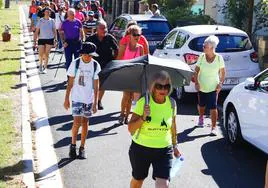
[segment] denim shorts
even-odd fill
[[[92,104],[86,104],[78,102],[76,102],[72,101],[72,115],[75,116],[79,116],[83,117],[88,118],[92,115]]]

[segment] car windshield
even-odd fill
[[[216,35],[219,39],[220,42],[219,43],[216,49],[216,52],[233,52],[246,51],[252,49],[252,45],[249,38],[247,36],[231,35]],[[189,44],[189,48],[195,51],[203,52],[203,44],[205,40],[208,36],[204,36],[202,37],[194,38]]]
[[[142,29],[143,36],[144,35],[166,35],[170,30],[168,23],[169,22],[163,21],[139,21],[138,24]]]

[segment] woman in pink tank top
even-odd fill
[[[131,25],[129,29],[130,33],[130,40],[126,47],[122,60],[126,60],[133,59],[137,57],[145,55],[144,54],[144,50],[142,45],[138,44],[139,39],[141,35],[141,28],[137,25],[133,25],[132,27]],[[124,124],[128,124],[128,117],[130,113],[133,95],[133,92],[125,91],[123,93],[123,97],[121,103],[121,112],[119,118],[119,123],[121,124],[126,123]]]

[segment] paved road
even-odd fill
[[[131,177],[131,170],[128,155],[128,150],[131,140],[126,124],[121,126],[117,124],[117,118],[119,114],[121,96],[121,92],[106,92],[103,102],[105,110],[99,112],[90,119],[90,125],[88,135],[86,152],[88,153],[88,160],[68,160],[68,152],[71,136],[72,117],[69,111],[64,111],[63,104],[66,86],[65,84],[66,76],[63,64],[59,64],[60,54],[56,54],[52,63],[53,54],[51,53],[48,74],[44,75],[40,75],[42,87],[48,111],[49,120],[54,140],[54,145],[58,160],[58,165],[60,169],[64,185],[67,188],[85,187],[90,188],[102,188],[106,187],[115,188],[124,188],[129,187],[129,181]],[[239,148],[231,148],[224,138],[224,133],[221,120],[218,124],[220,136],[214,137],[209,136],[210,130],[210,122],[208,118],[205,119],[206,127],[202,128],[195,127],[196,121],[198,117],[196,107],[196,96],[188,96],[184,103],[179,105],[177,120],[179,136],[180,150],[183,154],[185,159],[184,165],[181,169],[179,175],[171,180],[171,188],[187,187],[191,188],[218,187],[234,188],[238,187],[251,188],[262,188],[264,184],[264,176],[266,157],[263,153],[248,144],[244,144]],[[149,178],[147,178],[144,184],[144,188],[150,188],[155,186],[150,173]],[[226,95],[223,95],[220,99],[222,103]]]

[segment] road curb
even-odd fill
[[[35,182],[33,170],[33,160],[32,141],[32,137],[30,121],[30,114],[29,109],[30,109],[29,105],[28,86],[27,77],[26,73],[25,52],[23,36],[24,28],[22,14],[22,9],[20,5],[19,9],[20,15],[20,28],[22,33],[20,35],[20,44],[23,44],[20,46],[21,52],[21,60],[20,64],[21,78],[20,77],[21,85],[21,112],[22,132],[22,136],[23,158],[23,162],[24,166],[23,173],[23,182],[26,187],[31,188],[37,187],[35,186]]]

